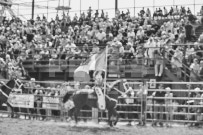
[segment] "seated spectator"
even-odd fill
[[[190,74],[190,79],[193,83],[193,81],[197,81],[199,73],[200,73],[200,65],[198,63],[198,59],[195,58],[193,61],[193,62],[190,66],[190,71],[191,69]]]
[[[124,52],[124,57],[123,57],[125,60],[125,64],[129,63],[130,61],[134,56],[135,51],[132,44],[131,43],[127,43],[127,45]]]
[[[144,40],[145,32],[143,29],[144,28],[140,26],[138,32],[137,30],[136,39]]]
[[[96,35],[97,40],[101,43],[103,43],[105,39],[106,35],[106,34],[101,28],[98,33]]]
[[[100,49],[98,46],[98,43],[94,43],[92,49],[91,54],[94,54],[99,53]]]

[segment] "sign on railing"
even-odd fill
[[[60,98],[59,97],[55,97],[51,96],[52,97],[43,97],[42,103],[43,101],[42,106],[42,108],[49,109],[60,110],[61,109],[60,106],[61,102],[60,104]]]
[[[9,97],[8,102],[14,107],[29,108],[34,108],[34,95],[26,94],[21,95],[17,94],[10,94]]]

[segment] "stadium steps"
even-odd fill
[[[171,79],[172,83],[173,82],[183,82],[183,80],[179,79],[173,72],[166,67],[165,68],[165,72],[164,70],[165,76],[167,76],[168,79],[170,79],[170,80],[164,80],[164,81],[169,82],[170,82]],[[177,84],[179,85],[172,85],[172,88],[175,89],[181,89],[179,90],[183,89],[187,89],[186,85],[181,85]],[[183,97],[187,96],[187,94],[186,96],[187,92],[174,92],[174,95],[178,97]]]
[[[203,33],[203,25],[199,26],[195,29],[195,34],[198,40],[199,36]]]

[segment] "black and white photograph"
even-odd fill
[[[203,135],[203,0],[0,0],[0,135]]]

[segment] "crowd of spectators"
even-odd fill
[[[1,50],[1,70],[8,70],[7,74],[9,75],[10,71],[18,70],[19,76],[24,76],[27,74],[22,66],[22,62],[26,60],[34,60],[36,64],[56,64],[58,59],[64,60],[68,63],[69,60],[78,59],[82,61],[88,58],[91,54],[96,53],[107,45],[109,46],[109,54],[110,52],[109,60],[111,65],[116,65],[128,63],[134,60],[138,64],[140,64],[140,59],[146,58],[145,64],[155,65],[155,76],[162,76],[163,70],[163,48],[165,48],[167,52],[173,53],[172,63],[175,63],[176,67],[180,68],[182,67],[181,63],[176,62],[182,59],[178,52],[178,51],[184,48],[180,46],[171,47],[172,44],[179,44],[196,41],[195,50],[202,48],[197,46],[202,42],[202,34],[199,38],[195,36],[194,27],[192,26],[188,16],[192,14],[188,7],[187,15],[185,10],[182,6],[180,15],[185,14],[179,19],[170,19],[161,24],[151,18],[151,14],[149,9],[145,12],[144,8],[141,10],[138,18],[131,16],[129,10],[125,13],[118,10],[115,18],[111,20],[106,12],[105,14],[103,9],[100,15],[98,11],[94,14],[90,6],[86,15],[84,12],[78,17],[76,13],[72,20],[69,14],[63,14],[61,19],[58,14],[55,19],[47,20],[45,16],[41,17],[38,16],[35,20],[30,20],[26,22],[21,21],[18,17],[11,20],[5,18],[0,28]],[[169,14],[179,12],[178,6],[171,9]],[[190,48],[186,48],[190,51],[194,48],[190,46]],[[159,64],[161,67],[159,72],[158,70]],[[178,60],[176,59],[176,55],[178,56]]]

